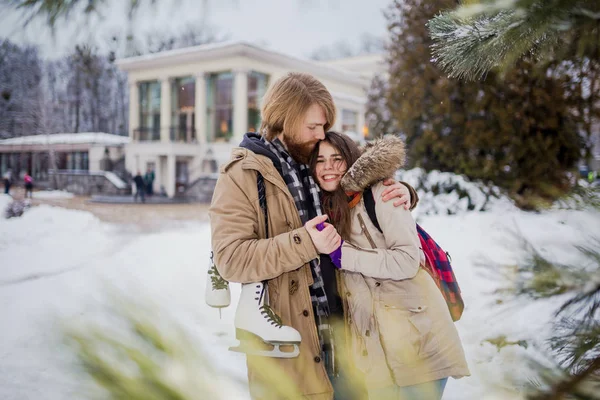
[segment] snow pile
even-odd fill
[[[24,136],[0,140],[0,145],[32,145],[65,144],[79,144],[102,145],[123,145],[129,143],[129,137],[101,132],[85,132],[83,133],[64,133],[45,135],[38,135]]]
[[[31,203],[29,199],[24,200],[16,200],[8,204],[4,210],[4,215],[6,219],[22,216],[24,212],[28,210],[31,206]]]
[[[0,210],[5,210],[6,208],[13,200],[12,196],[5,194],[0,194]]]
[[[419,196],[418,206],[414,211],[415,216],[443,214],[441,215],[452,215],[459,214],[469,211],[486,211],[499,208],[506,209],[514,208],[510,199],[501,193],[500,189],[494,186],[487,186],[481,183],[469,181],[466,177],[447,172],[433,171],[428,173],[419,167],[409,170],[398,170],[395,179],[407,182],[416,189]]]
[[[0,219],[0,330],[0,399],[40,398],[55,400],[67,398],[87,398],[79,386],[82,378],[64,367],[70,358],[57,336],[58,327],[65,318],[76,320],[102,320],[107,286],[132,295],[142,304],[156,307],[157,312],[165,312],[193,336],[215,368],[241,384],[222,386],[223,398],[247,399],[245,356],[227,351],[228,346],[235,344],[234,315],[241,285],[232,284],[232,306],[223,310],[223,317],[203,303],[210,249],[210,230],[207,223],[193,222],[152,233],[132,231],[130,227],[103,223],[90,213],[42,205],[31,209],[20,218]],[[466,306],[462,319],[456,323],[473,376],[457,380],[450,379],[444,396],[446,400],[521,399],[520,385],[535,377],[523,359],[537,356],[547,348],[546,338],[551,337],[553,314],[565,297],[535,301],[495,291],[512,284],[502,278],[500,265],[513,265],[523,258],[523,245],[527,240],[545,257],[564,263],[576,262],[578,256],[572,245],[585,243],[590,236],[600,236],[600,213],[588,210],[551,210],[534,213],[523,212],[512,206],[503,209],[502,198],[488,202],[487,212],[463,212],[459,207],[455,216],[444,212],[422,216],[420,223],[444,249],[451,253],[455,272]],[[470,183],[454,176],[476,206],[485,203]],[[447,182],[448,175],[430,173],[427,182]],[[419,176],[413,171],[408,171],[407,181],[416,185]],[[0,196],[0,206],[8,204],[11,196]]]
[[[58,190],[48,190],[46,191],[37,191],[34,193],[34,197],[40,199],[69,199],[74,197],[76,196],[72,193],[66,191]]]

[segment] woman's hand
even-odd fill
[[[392,199],[396,199],[393,204],[396,207],[403,205],[407,211],[410,207],[411,203],[410,192],[408,188],[404,185],[395,181],[395,180],[389,178],[383,181],[383,183],[387,187],[382,194],[382,200],[386,202]]]
[[[326,214],[321,216],[318,216],[306,222],[305,227],[310,236],[317,251],[321,254],[329,254],[336,250],[341,245],[341,238],[336,229],[330,224],[325,222],[328,218]],[[319,231],[317,225],[322,224],[323,229]]]

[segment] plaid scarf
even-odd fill
[[[270,142],[263,136],[262,141],[271,152],[278,157],[282,167],[283,178],[293,198],[303,224],[311,219],[308,205],[312,205],[317,215],[321,215],[320,196],[320,190],[313,178],[307,165],[296,163],[278,138]],[[312,275],[314,282],[309,288],[313,310],[318,328],[317,330],[325,364],[328,373],[335,373],[333,333],[329,322],[330,310],[319,262],[316,258],[310,262]]]

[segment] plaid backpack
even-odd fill
[[[424,268],[432,277],[445,299],[451,316],[454,322],[459,320],[464,310],[464,302],[461,295],[461,292],[451,266],[451,259],[448,253],[443,250],[420,225],[416,224],[417,231],[426,261]],[[377,229],[382,232],[381,228],[377,220],[375,209],[375,201],[370,187],[363,192],[363,197],[367,213],[370,219]]]

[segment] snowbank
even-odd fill
[[[399,170],[396,175],[396,179],[407,182],[416,189],[419,196],[419,205],[414,212],[416,217],[423,215],[433,215],[437,214],[452,215],[463,213],[469,211],[486,211],[494,209],[513,209],[513,203],[508,197],[504,196],[498,188],[493,186],[488,187],[479,182],[470,182],[466,177],[450,173],[435,171],[427,172],[419,167],[409,170]]]
[[[224,398],[249,399],[244,387],[246,372],[244,355],[226,351],[235,341],[233,321],[240,285],[232,284],[232,306],[223,310],[223,317],[203,303],[210,244],[210,229],[206,223],[192,223],[156,233],[141,233],[128,227],[104,223],[89,213],[42,205],[31,209],[21,217],[8,220],[0,219],[0,352],[0,399],[43,398],[49,400],[84,397],[78,383],[82,378],[64,368],[70,360],[57,335],[61,320],[100,319],[107,287],[117,288],[145,304],[150,303],[176,320],[200,343],[214,366],[242,385],[223,385]],[[504,198],[488,200],[484,212],[470,212],[462,199],[445,194],[430,198],[422,191],[420,224],[452,255],[454,269],[466,303],[465,314],[457,324],[472,373],[472,377],[449,381],[444,400],[520,399],[518,382],[525,382],[532,377],[529,367],[523,361],[525,356],[537,357],[546,345],[545,341],[551,334],[550,320],[561,298],[535,301],[500,294],[495,291],[512,283],[499,275],[498,264],[514,265],[521,257],[526,238],[543,255],[562,262],[577,261],[572,245],[584,242],[589,235],[600,236],[600,213],[592,211],[552,210],[530,214],[519,210]],[[429,174],[426,187],[447,182],[458,182],[477,209],[486,203],[471,183],[443,174]],[[417,171],[410,171],[403,178],[413,184],[424,176]],[[493,344],[503,336],[511,343],[501,348]],[[0,207],[8,203],[11,197],[1,195]],[[454,215],[448,215],[446,204],[453,205]]]
[[[11,196],[2,193],[1,195],[0,193],[0,211],[2,211],[3,212],[6,208],[13,200]]]

